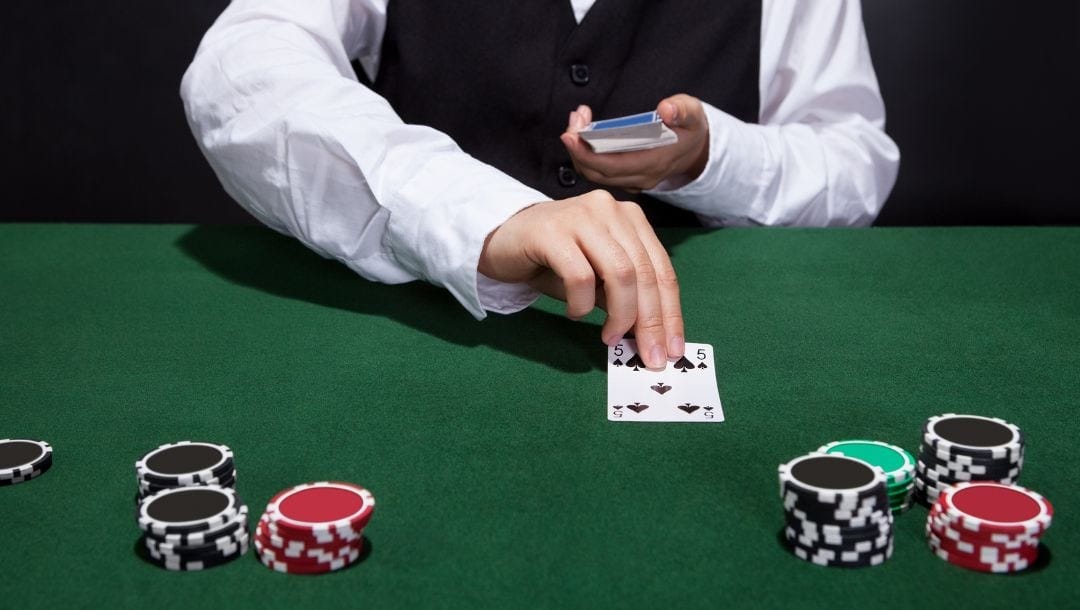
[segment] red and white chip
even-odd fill
[[[962,483],[947,488],[940,493],[938,501],[941,513],[958,522],[962,527],[973,532],[989,532],[1011,534],[1041,535],[1051,524],[1054,508],[1043,496],[1020,486],[986,481]]]
[[[954,565],[973,570],[998,573],[1009,573],[1021,571],[1036,563],[1039,557],[1041,537],[1052,521],[1053,506],[1040,495],[1023,487],[992,482],[970,482],[947,487],[941,491],[928,516],[926,528],[927,542],[935,554]]]
[[[259,559],[264,565],[278,572],[312,574],[331,572],[342,569],[358,561],[364,547],[363,530],[371,519],[375,504],[374,496],[367,489],[350,483],[338,482],[318,482],[299,485],[280,492],[271,499],[256,528],[254,542]]]
[[[320,539],[340,533],[347,537],[358,533],[366,526],[374,511],[375,500],[371,492],[361,486],[340,482],[315,482],[296,486],[281,492],[272,498],[265,511],[275,530],[294,532],[300,535]]]

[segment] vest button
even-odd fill
[[[578,63],[570,66],[570,76],[573,83],[579,86],[583,86],[588,84],[590,80],[590,75],[588,66],[584,64]]]
[[[577,183],[577,175],[572,167],[565,165],[559,165],[557,172],[557,178],[560,185],[567,188],[575,186]]]

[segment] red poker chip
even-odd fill
[[[265,515],[268,519],[270,532],[290,539],[294,533],[298,538],[309,538],[319,542],[327,542],[334,537],[357,537],[370,520],[375,506],[374,496],[365,488],[352,484],[340,482],[315,482],[296,486],[281,492],[272,498],[267,507]]]
[[[953,540],[964,540],[979,544],[1000,546],[1006,548],[1015,548],[1026,545],[1037,546],[1040,539],[1039,535],[999,533],[989,529],[974,531],[966,529],[963,522],[958,519],[951,519],[939,510],[938,505],[934,504],[928,516],[928,520],[936,530]]]
[[[301,543],[307,546],[325,546],[360,540],[364,530],[340,529],[335,529],[334,533],[318,534],[302,533],[279,526],[264,514],[261,519],[268,534],[290,541]]]
[[[1013,549],[1006,549],[1001,547],[973,544],[962,541],[957,541],[943,537],[928,527],[926,534],[932,547],[946,551],[951,554],[984,564],[1007,563],[1024,561],[1031,565],[1037,560],[1039,553],[1038,547],[1027,546]]]
[[[959,532],[945,525],[935,522],[928,522],[928,528],[942,539],[959,545],[963,548],[972,548],[976,547],[995,548],[1005,552],[1024,550],[1037,550],[1041,542],[1037,540],[1027,540],[1006,542],[966,537]]]
[[[285,561],[330,561],[338,557],[347,556],[351,549],[362,547],[363,541],[344,543],[331,547],[303,547],[289,544],[279,545],[279,541],[273,541],[261,527],[256,527],[255,537],[261,546],[265,547],[268,552],[272,553],[275,559]]]
[[[1026,560],[1011,562],[984,563],[957,553],[944,549],[933,539],[928,539],[929,544],[936,555],[954,565],[971,570],[992,573],[1010,573],[1022,571],[1028,568],[1034,562]]]
[[[334,538],[326,542],[308,538],[299,538],[294,536],[273,533],[268,518],[264,515],[256,525],[256,531],[270,546],[293,553],[309,550],[328,552],[333,552],[342,547],[350,545],[354,545],[362,540],[362,531],[354,538],[345,539],[339,538]]]
[[[281,550],[268,545],[262,537],[255,535],[254,540],[257,553],[262,557],[276,563],[283,563],[291,565],[324,564],[333,564],[348,561],[351,556],[362,550],[362,543],[344,546],[334,551],[324,552],[310,551],[299,556],[287,555]]]
[[[310,562],[279,561],[261,552],[257,553],[258,560],[273,571],[292,574],[321,574],[341,570],[357,562],[361,554],[361,548],[356,548],[351,551],[349,555],[328,563]]]
[[[1010,534],[1041,535],[1052,524],[1053,508],[1049,501],[1038,494],[1023,487],[992,482],[968,482],[946,488],[939,494],[937,502],[940,506],[940,511],[952,521],[958,522],[964,529],[976,532],[992,532]]]

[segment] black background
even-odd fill
[[[243,223],[254,222],[223,191],[196,146],[185,122],[178,93],[179,81],[204,31],[227,4],[226,0],[146,2],[107,0],[97,2],[8,0],[0,10],[0,64],[4,80],[0,96],[0,140],[4,157],[0,164],[0,220]],[[888,112],[887,129],[901,147],[902,159],[899,179],[877,225],[1076,224],[1080,221],[1080,152],[1080,2],[1022,3],[981,0],[867,0],[863,5],[867,32]]]

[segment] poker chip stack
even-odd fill
[[[916,458],[909,452],[897,446],[879,441],[863,440],[843,440],[829,443],[817,449],[819,453],[842,455],[860,460],[881,469],[885,474],[889,506],[894,514],[898,514],[910,508],[916,469]]]
[[[857,567],[879,565],[891,556],[893,551],[893,515],[889,504],[885,472],[858,459],[836,454],[811,453],[779,466],[780,494],[785,512],[785,537],[791,551],[800,558],[822,566]]]
[[[200,485],[216,485],[222,487],[235,488],[236,480],[235,462],[232,450],[226,445],[205,442],[181,441],[160,446],[142,457],[135,465],[138,487],[136,503],[159,491],[181,487]]]
[[[51,468],[53,457],[53,452],[50,444],[41,440],[18,439],[2,439],[0,443],[0,486],[9,486],[28,481],[40,476]]]
[[[1040,539],[1050,525],[1053,514],[1053,506],[1039,494],[1019,486],[988,482],[969,482],[947,487],[939,494],[930,511],[926,527],[927,540],[932,551],[941,558],[955,565],[976,571],[1000,573],[1013,573],[1027,569],[1038,560]]]
[[[176,571],[196,571],[223,564],[245,554],[249,546],[248,509],[235,492],[236,474],[234,455],[228,446],[205,442],[181,441],[163,445],[146,454],[135,463],[138,485],[136,498],[138,524],[144,533],[143,540],[151,561],[166,569]]]
[[[1017,426],[1000,419],[975,415],[959,415],[950,413],[931,417],[924,423],[914,482],[914,499],[927,506],[935,503],[942,491],[955,484],[972,481],[991,481],[1006,484],[1018,483],[1024,459],[1024,436]]]
[[[336,482],[317,482],[299,485],[282,491],[271,499],[256,528],[254,543],[260,561],[269,568],[279,572],[297,574],[318,574],[336,571],[357,563],[362,555],[364,543],[362,532],[370,520],[375,506],[374,496],[365,488],[350,483]]]
[[[248,551],[249,537],[247,528],[248,510],[233,489],[214,485],[198,485],[160,490],[140,502],[137,519],[151,561],[162,568],[173,571],[198,571],[224,564],[244,555]]]

